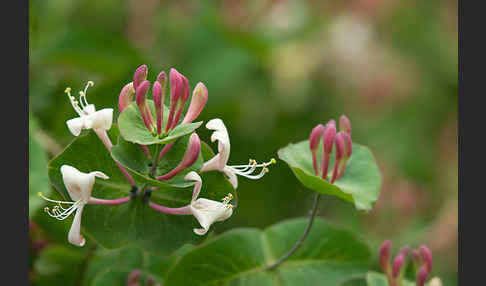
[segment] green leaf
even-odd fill
[[[122,137],[127,141],[140,144],[149,145],[158,143],[163,144],[167,144],[173,142],[178,138],[191,133],[199,127],[202,123],[202,121],[194,123],[182,124],[177,125],[175,128],[162,138],[153,135],[145,126],[138,107],[134,101],[132,104],[125,108],[118,118],[118,123]],[[146,100],[153,117],[156,121],[154,104],[152,100]],[[164,122],[163,126],[166,126],[169,114],[169,110],[164,104]]]
[[[386,275],[385,275],[381,273],[373,272],[369,272],[366,278],[367,285],[370,286],[389,286],[389,284]],[[413,282],[403,279],[402,284],[402,286],[415,286],[416,284],[417,283]],[[428,286],[428,283],[426,283],[425,286]]]
[[[87,205],[84,209],[82,220],[82,227],[87,239],[98,243],[107,249],[112,249],[129,246],[136,246],[159,255],[168,255],[173,251],[186,243],[197,243],[205,238],[193,233],[193,228],[199,227],[197,220],[192,215],[178,216],[159,213],[151,208],[139,196],[124,204],[116,206],[98,205]],[[63,183],[60,168],[63,164],[71,165],[83,172],[101,171],[109,176],[109,180],[96,179],[93,190],[92,196],[104,199],[112,199],[125,197],[130,194],[131,187],[115,163],[110,154],[92,130],[78,137],[60,154],[49,163],[49,179],[54,186],[66,200],[71,201]],[[192,194],[192,186],[186,188],[161,188],[151,194],[150,201],[170,207],[180,207],[189,204]],[[233,190],[231,186],[220,172],[209,172],[202,176],[203,182],[200,197],[219,200]],[[117,140],[118,128],[114,124],[108,133],[112,142]],[[137,185],[141,188],[141,183],[137,180]],[[168,156],[174,150],[167,152]]]
[[[350,232],[334,227],[322,219],[316,219],[308,237],[301,247],[286,261],[275,270],[265,270],[265,267],[271,264],[287,252],[301,236],[307,224],[307,219],[295,219],[282,222],[272,226],[263,231],[247,228],[230,231],[205,242],[205,243],[190,250],[177,262],[167,275],[165,286],[177,285],[181,286],[188,285],[306,285],[336,286],[353,279],[365,278],[370,259],[370,252],[367,246]]]
[[[33,118],[29,118],[29,217],[32,217],[39,209],[45,205],[45,201],[38,196],[38,193],[41,192],[46,195],[50,193],[50,187],[48,182],[47,169],[48,158],[44,149],[36,138],[36,132],[37,124]]]
[[[279,158],[288,164],[299,181],[308,188],[322,194],[336,196],[354,204],[357,209],[367,211],[371,210],[379,195],[382,180],[381,175],[374,157],[368,148],[353,142],[353,152],[347,163],[343,176],[331,184],[315,175],[312,165],[312,154],[309,147],[309,143],[307,140],[294,144],[290,144],[278,151]],[[331,156],[329,172],[332,172],[334,153]],[[321,158],[322,148],[318,148],[317,158]]]

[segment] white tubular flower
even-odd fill
[[[233,210],[232,211],[233,205],[229,204],[232,198],[232,194],[231,193],[222,200],[222,202],[215,201],[203,198],[197,198],[199,194],[202,185],[202,181],[199,175],[196,172],[192,171],[186,175],[184,179],[187,181],[195,181],[193,195],[190,206],[190,210],[192,214],[198,221],[202,228],[197,228],[193,229],[194,233],[201,235],[206,234],[210,226],[215,222],[219,221],[223,221],[229,218],[232,214]]]
[[[77,246],[83,246],[85,243],[85,238],[80,234],[82,211],[84,207],[90,200],[93,187],[96,177],[106,179],[110,178],[100,171],[96,171],[88,173],[84,173],[69,165],[62,165],[60,169],[62,176],[63,182],[73,202],[67,201],[59,201],[50,199],[45,197],[39,192],[39,196],[50,202],[57,203],[51,210],[46,206],[45,210],[50,216],[59,220],[63,220],[70,216],[74,212],[76,212],[73,222],[68,235],[68,242]],[[62,206],[71,205],[66,208]]]
[[[78,136],[83,129],[105,130],[109,130],[111,128],[113,116],[113,108],[106,108],[99,111],[95,111],[95,106],[92,104],[88,104],[86,97],[87,88],[94,85],[93,81],[89,81],[85,87],[84,91],[80,91],[79,102],[75,99],[75,97],[71,95],[71,91],[70,87],[66,88],[65,92],[68,96],[75,111],[78,113],[79,117],[68,120],[66,123],[70,131],[74,136]]]
[[[201,173],[206,171],[217,170],[224,173],[227,177],[229,181],[233,186],[235,190],[238,186],[237,175],[243,176],[250,179],[258,179],[264,176],[268,171],[267,166],[276,163],[275,159],[271,159],[269,162],[258,164],[255,160],[251,159],[249,160],[249,164],[245,165],[235,165],[231,166],[227,165],[230,153],[230,142],[227,130],[222,120],[218,118],[215,118],[206,123],[206,128],[214,131],[211,137],[211,142],[218,141],[218,153],[212,158],[204,163],[200,171]],[[258,168],[262,168],[258,174],[252,176],[252,173]]]

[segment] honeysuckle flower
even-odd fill
[[[343,131],[350,135],[351,135],[351,125],[350,121],[345,115],[341,115],[339,122],[339,125],[340,131]]]
[[[182,159],[178,165],[172,170],[166,174],[157,177],[158,180],[166,180],[170,179],[180,172],[189,167],[192,166],[197,159],[199,155],[200,151],[200,141],[199,137],[196,132],[190,136],[188,146],[184,154]]]
[[[190,206],[190,211],[198,221],[202,228],[196,228],[193,230],[195,234],[202,235],[206,234],[210,227],[214,222],[227,220],[232,215],[233,211],[233,205],[229,203],[233,197],[230,192],[226,197],[222,199],[222,202],[215,201],[203,198],[198,198],[202,184],[202,179],[196,172],[192,171],[186,175],[184,179],[187,181],[194,181],[195,183],[192,200]]]
[[[66,88],[65,92],[68,96],[73,107],[76,112],[78,113],[79,117],[68,120],[66,123],[70,131],[74,136],[78,136],[83,129],[108,130],[111,128],[113,116],[113,108],[107,108],[97,111],[96,110],[94,105],[88,103],[86,97],[87,88],[94,85],[93,81],[89,81],[86,86],[84,90],[79,92],[79,101],[76,100],[74,96],[71,95],[71,88]]]
[[[53,200],[46,197],[41,193],[38,195],[45,200],[57,204],[50,210],[47,206],[44,210],[51,216],[59,220],[63,220],[70,216],[72,213],[76,212],[72,225],[68,234],[68,242],[77,246],[83,246],[85,243],[85,239],[80,233],[82,212],[85,205],[90,204],[119,205],[125,203],[130,200],[130,196],[118,199],[110,200],[96,198],[91,196],[96,177],[104,179],[110,179],[107,175],[100,171],[95,171],[88,173],[84,173],[73,167],[68,165],[62,165],[60,169],[64,185],[72,201],[67,201]]]
[[[202,228],[193,228],[194,233],[201,235],[206,234],[210,227],[215,222],[227,220],[232,215],[234,206],[229,203],[233,197],[231,193],[222,199],[222,202],[215,201],[204,198],[198,198],[199,196],[202,185],[202,179],[196,172],[192,171],[184,176],[184,180],[195,182],[191,201],[189,205],[177,208],[173,208],[167,207],[150,202],[149,203],[150,207],[159,212],[174,215],[193,215],[198,221]]]
[[[200,171],[201,173],[213,170],[216,170],[224,173],[235,190],[238,186],[237,175],[243,176],[250,179],[258,179],[264,176],[268,171],[267,165],[268,166],[277,162],[273,158],[268,162],[259,164],[251,158],[248,165],[235,165],[231,166],[227,165],[230,153],[230,139],[226,128],[222,120],[217,118],[211,120],[206,124],[206,128],[214,131],[211,136],[211,142],[218,141],[218,153],[212,158],[204,163]],[[260,172],[256,176],[251,174],[258,168],[262,168]]]
[[[45,197],[40,192],[39,194],[42,198],[50,202],[57,203],[51,211],[47,206],[45,210],[50,216],[59,220],[63,220],[70,216],[74,212],[76,212],[73,222],[68,235],[68,242],[77,246],[83,246],[85,243],[85,238],[80,233],[82,212],[84,207],[90,200],[93,187],[96,177],[104,179],[110,178],[105,174],[99,171],[95,171],[88,173],[84,173],[69,165],[62,165],[60,169],[62,176],[63,182],[73,202],[53,200]],[[62,206],[69,205],[66,209]]]
[[[126,84],[122,89],[119,96],[118,108],[121,114],[122,111],[133,102],[133,95],[135,94],[135,90],[133,86],[133,82],[129,82],[131,83]]]

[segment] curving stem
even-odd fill
[[[316,215],[319,202],[321,194],[316,193],[314,196],[313,206],[312,207],[311,212],[309,216],[309,221],[307,225],[303,235],[302,236],[297,242],[285,255],[280,258],[275,262],[266,268],[268,270],[275,269],[287,259],[300,247],[307,237],[310,231],[314,219]]]

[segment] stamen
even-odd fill
[[[254,160],[250,159],[248,165],[243,165],[227,166],[236,174],[251,179],[258,179],[264,176],[270,170],[266,167],[277,162],[276,161],[273,157],[269,162],[266,162],[259,164]],[[254,171],[257,168],[262,168],[260,172],[256,175],[251,175]]]
[[[41,193],[43,192],[38,192],[39,197],[40,197],[47,201],[56,203],[61,204],[63,203],[68,204],[75,204],[76,202],[63,201],[53,200],[46,197]]]
[[[72,106],[77,113],[81,116],[82,114],[82,110],[79,106],[79,104],[76,100],[71,94],[71,89],[72,88],[68,87],[65,89],[65,93],[67,94],[70,101],[72,105]]]
[[[229,194],[222,199],[222,203],[226,205],[233,199],[233,195],[231,193],[227,193]]]

